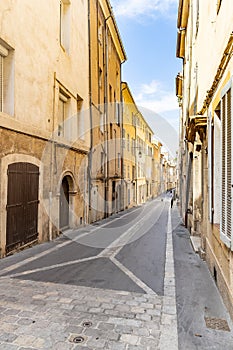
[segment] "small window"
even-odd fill
[[[104,160],[105,156],[104,158],[104,152],[101,152],[101,173],[105,172],[104,171]]]
[[[0,112],[3,112],[13,116],[14,114],[14,69],[13,58],[14,52],[13,50],[9,50],[4,46],[0,44]]]
[[[60,43],[64,50],[68,52],[69,54],[70,44],[70,0],[60,0]]]
[[[122,142],[123,144],[122,145],[124,149],[125,147],[125,129],[123,129],[122,138]]]
[[[118,169],[120,169],[121,161],[121,155],[122,154],[118,153]]]
[[[99,68],[99,88],[103,88],[102,87],[103,73],[101,68]]]
[[[114,138],[113,137],[113,126],[111,122],[110,124],[110,139]]]
[[[58,125],[59,123],[58,130],[58,136],[69,138],[70,131],[70,127],[69,122],[70,124],[69,117],[70,97],[64,92],[60,89],[59,92],[59,96],[58,115]]]
[[[127,150],[130,151],[130,137],[128,133],[127,138]]]
[[[100,45],[102,45],[103,41],[103,27],[101,23],[102,22],[99,22],[98,27],[98,40]]]
[[[119,102],[115,102],[115,119],[117,124],[120,125],[121,117],[120,109],[121,105]]]
[[[100,113],[100,132],[103,133],[104,133],[104,114],[102,113]]]

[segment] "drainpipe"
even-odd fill
[[[125,209],[124,202],[124,192],[125,188],[124,183],[125,185],[124,178],[124,171],[123,173],[124,167],[124,155],[123,140],[123,136],[124,118],[124,109],[123,102],[124,104],[123,98],[123,94],[122,92],[127,88],[125,87],[124,89],[120,89],[121,110],[121,120],[120,118],[121,126],[121,134],[120,138],[121,146],[121,206],[121,210],[123,210]],[[120,66],[120,85],[122,81],[122,64],[126,61],[123,61]]]
[[[90,1],[92,0],[88,0],[88,46],[89,66],[89,98],[90,118],[90,148],[88,156],[88,209],[89,207],[88,216],[88,220],[90,224],[91,216],[91,192],[92,180],[91,176],[92,166],[92,158],[93,138],[93,125],[92,104],[92,74],[91,67],[92,69],[91,62],[91,14]]]
[[[190,109],[191,89],[191,84],[192,64],[192,55],[193,35],[193,6],[192,1],[190,5],[191,11],[191,23],[190,42],[190,53],[189,72],[189,77],[188,96],[188,104],[187,102],[188,111],[186,111],[186,124],[187,122],[187,114],[189,117]],[[189,195],[190,188],[191,174],[191,170],[189,167],[193,167],[192,160],[189,159],[190,158],[190,154],[188,158],[188,169],[186,185],[186,193],[185,212],[185,217],[189,216],[188,215]],[[186,151],[189,153],[188,146],[188,144],[186,144]]]
[[[108,217],[108,205],[109,183],[109,150],[108,139],[109,135],[108,130],[108,81],[108,39],[107,26],[107,22],[111,17],[112,19],[112,15],[110,15],[105,19],[104,24],[105,37],[104,54],[104,80],[105,78],[104,85],[104,113],[105,119],[104,124],[105,128],[104,132],[105,140],[105,150],[107,157],[107,159],[105,163],[105,190],[104,188],[105,193],[104,210],[104,217]]]
[[[54,160],[55,144],[54,139],[55,113],[55,106],[56,86],[56,72],[54,72],[54,76],[53,95],[53,102],[52,129],[51,149],[50,162],[50,179],[49,198],[49,209],[48,213],[49,217],[49,236],[48,238],[50,242],[52,239],[52,222],[51,218],[52,212],[52,203],[53,183],[53,170]]]

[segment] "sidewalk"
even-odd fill
[[[179,215],[177,205],[172,210],[173,241],[175,270],[176,280],[176,290],[177,312],[179,343],[179,350],[233,350],[233,331],[232,322],[223,302],[220,294],[206,264],[194,250],[190,239],[190,235],[188,231],[184,226]],[[217,330],[222,327],[225,330]]]

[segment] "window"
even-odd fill
[[[60,43],[63,48],[69,53],[70,45],[70,0],[60,0]]]
[[[102,88],[102,84],[103,76],[102,70],[103,69],[99,68],[99,88]]]
[[[130,137],[128,133],[127,138],[127,150],[130,151]]]
[[[222,96],[221,107],[221,118],[222,124],[221,129],[221,155],[222,153],[221,162],[221,176],[222,180],[221,195],[221,219],[220,223],[221,237],[225,244],[230,247],[231,246],[231,242],[232,218],[233,220],[232,213],[232,160],[232,124],[231,120],[232,116],[232,91],[230,87],[227,92]]]
[[[121,120],[120,115],[120,110],[121,104],[117,102],[115,102],[115,116],[116,122],[119,126],[120,124],[120,118]]]
[[[112,87],[113,86],[109,85],[109,101],[111,104],[112,100]]]
[[[101,173],[105,172],[104,171],[104,152],[101,152]]]
[[[118,153],[118,169],[120,169],[121,161],[121,155],[122,154]]]
[[[59,92],[59,96],[58,115],[58,136],[60,136],[68,138],[70,137],[70,127],[69,112],[70,98],[64,91],[60,89]]]
[[[103,27],[101,23],[102,22],[99,22],[98,27],[98,40],[100,45],[102,45],[103,41]]]
[[[111,122],[110,124],[110,139],[114,138],[113,137],[113,126]]]
[[[221,181],[218,180],[221,178],[221,152],[219,152],[219,148],[221,144],[221,107],[219,103],[214,112],[213,118],[210,112],[209,118],[208,129],[208,151],[209,157],[208,155],[209,167],[209,217],[210,223],[220,224],[221,206]]]
[[[14,114],[14,67],[13,60],[14,52],[13,50],[9,50],[4,46],[0,44],[0,112],[3,112],[13,116]]]
[[[125,129],[123,129],[122,138],[123,148],[125,148]]]
[[[134,181],[135,177],[135,166],[132,166],[132,178]]]
[[[104,133],[104,114],[102,113],[100,113],[100,129],[101,133]]]

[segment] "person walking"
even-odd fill
[[[170,194],[171,192],[171,209],[173,206],[173,194],[171,190]]]

